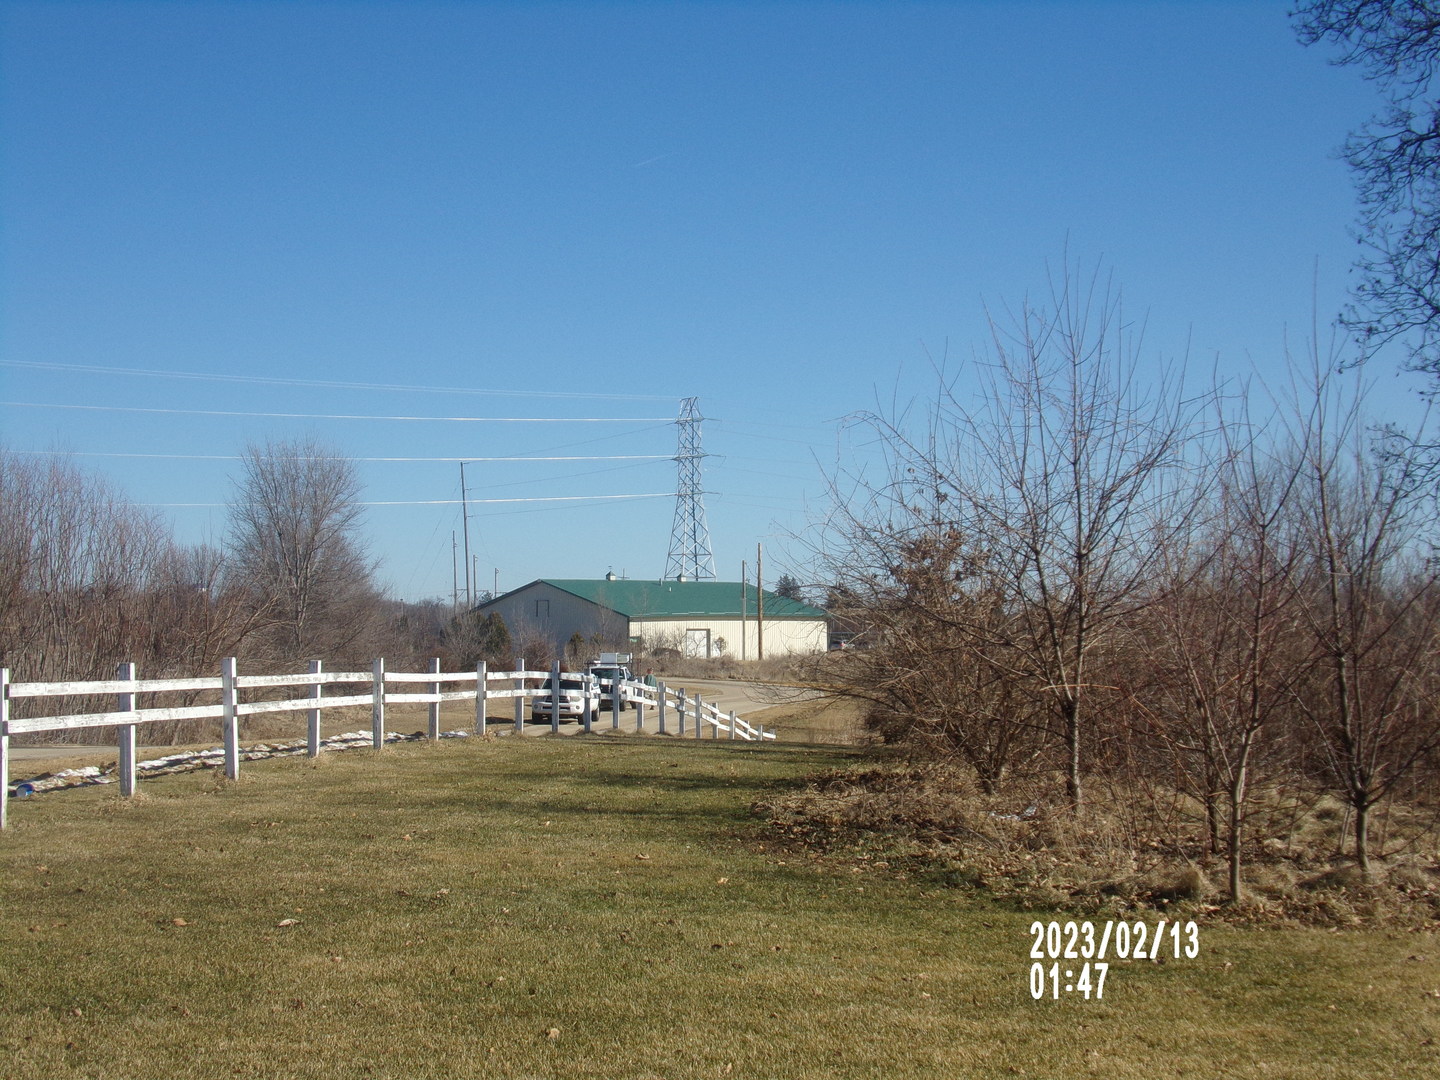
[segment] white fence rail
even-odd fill
[[[660,734],[687,735],[687,729],[696,738],[703,738],[707,727],[711,738],[749,741],[774,740],[775,733],[749,724],[732,711],[724,712],[697,694],[687,696],[685,688],[670,689],[662,681],[651,685],[641,680],[622,680],[619,694],[614,694],[609,685],[586,673],[561,672],[557,667],[545,676],[552,688],[561,687],[565,682],[580,683],[582,702],[579,718],[586,732],[592,732],[596,723],[603,724],[607,711],[612,730],[621,728],[621,713],[627,707],[635,711],[634,731],[645,732],[647,711],[654,709],[656,730]],[[529,693],[548,715],[546,720],[553,730],[558,730],[560,719],[556,691],[542,688]],[[521,712],[517,707],[517,726],[522,725]],[[609,700],[609,710],[602,708],[602,702]]]
[[[428,705],[428,738],[440,738],[440,705],[447,701],[474,701],[475,732],[483,734],[491,720],[488,710],[492,701],[512,699],[514,731],[524,733],[526,703],[541,702],[553,732],[560,730],[559,694],[564,681],[582,684],[581,724],[588,733],[601,721],[601,701],[609,701],[612,730],[621,728],[621,711],[628,706],[635,711],[635,731],[645,732],[647,710],[654,709],[658,733],[686,736],[688,726],[698,740],[708,724],[710,738],[751,741],[776,738],[773,734],[703,701],[701,695],[637,681],[621,681],[618,690],[586,673],[524,670],[490,671],[483,662],[473,671],[441,672],[438,659],[424,672],[389,672],[380,658],[369,671],[325,671],[320,661],[311,661],[308,672],[276,675],[240,675],[234,658],[223,659],[219,678],[137,679],[134,664],[122,664],[113,681],[11,683],[8,669],[0,668],[0,830],[8,825],[11,735],[107,726],[118,728],[119,780],[122,797],[136,793],[136,725],[153,722],[219,719],[226,777],[239,778],[239,718],[288,710],[307,712],[307,754],[315,757],[321,750],[320,720],[323,709],[350,706],[371,707],[371,745],[378,750],[386,743],[385,709],[388,704],[421,703]],[[112,711],[14,718],[11,703],[18,700],[115,694],[116,706]],[[138,694],[217,693],[220,700],[213,704],[138,708]],[[242,701],[244,691],[304,688],[304,696]],[[347,692],[327,695],[326,688],[339,686]]]

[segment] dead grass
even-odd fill
[[[787,656],[758,660],[743,661],[732,655],[707,659],[678,657],[646,657],[639,659],[634,666],[638,672],[652,667],[658,676],[669,681],[681,678],[716,680],[735,680],[789,684],[802,681],[813,658],[798,656]]]
[[[892,763],[845,769],[814,778],[804,791],[761,801],[756,807],[778,837],[797,849],[878,859],[909,877],[979,890],[1024,909],[1079,910],[1094,913],[1175,912],[1219,918],[1328,925],[1440,927],[1440,861],[1433,847],[1395,856],[1368,878],[1336,853],[1337,832],[1306,817],[1287,843],[1253,844],[1246,854],[1247,904],[1222,906],[1217,884],[1227,876],[1223,860],[1203,852],[1196,843],[1178,845],[1172,832],[1154,825],[1129,791],[1107,791],[1100,785],[1083,819],[1044,801],[1035,789],[1017,783],[998,796],[983,795],[964,769],[936,764]]]
[[[829,696],[786,701],[745,715],[746,721],[765,725],[767,729],[775,729],[785,741],[815,744],[860,745],[869,742],[863,727],[864,704],[852,700]]]

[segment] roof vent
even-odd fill
[[[676,578],[676,581],[682,583],[688,580],[687,576],[683,573],[679,573]]]
[[[608,571],[605,577],[606,581],[613,581],[617,580],[617,578],[613,571]]]

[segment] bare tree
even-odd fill
[[[1090,658],[1113,630],[1151,597],[1150,580],[1165,535],[1187,529],[1193,506],[1186,469],[1189,410],[1172,384],[1141,385],[1136,378],[1139,344],[1124,321],[1119,297],[1102,280],[1070,274],[1052,284],[1049,307],[1023,306],[1009,330],[997,328],[993,338],[994,361],[982,406],[964,406],[948,388],[942,406],[941,472],[934,476],[937,492],[948,495],[960,521],[985,544],[988,571],[1007,592],[1005,606],[1018,620],[1004,647],[1008,667],[1045,699],[1064,750],[1067,793],[1076,808],[1083,804],[1084,757],[1091,724]]]
[[[152,654],[165,668],[183,676],[216,669],[221,658],[242,652],[246,638],[256,629],[258,617],[244,592],[234,583],[225,551],[204,544],[190,547],[173,546],[159,563],[150,592],[146,622],[150,629]]]
[[[1336,63],[1356,67],[1379,89],[1384,103],[1380,112],[1351,134],[1342,152],[1355,174],[1360,206],[1357,238],[1361,244],[1354,308],[1341,316],[1341,323],[1357,334],[1366,352],[1397,338],[1409,353],[1411,367],[1440,381],[1440,107],[1434,82],[1440,69],[1440,8],[1430,0],[1307,0],[1294,10],[1296,32],[1303,44],[1330,43],[1342,47]]]
[[[1307,569],[1295,522],[1304,470],[1304,445],[1279,446],[1278,454],[1246,414],[1219,424],[1224,452],[1214,466],[1217,475],[1203,527],[1163,548],[1165,582],[1149,621],[1155,631],[1144,655],[1162,684],[1153,691],[1149,709],[1177,762],[1176,777],[1202,801],[1210,849],[1225,851],[1231,900],[1240,900],[1243,856],[1255,790],[1281,770],[1283,728],[1293,709],[1293,691],[1314,661],[1309,639],[1300,625],[1299,600]],[[1305,440],[1308,428],[1290,434]]]
[[[238,593],[225,585],[225,562],[217,550],[177,546],[159,518],[125,502],[103,479],[82,471],[62,457],[40,460],[0,452],[0,661],[20,680],[61,681],[111,678],[118,662],[135,661],[146,676],[194,675],[237,649],[251,624]],[[59,711],[91,711],[109,706],[104,699],[50,702]]]
[[[1092,700],[1098,688],[1091,682],[1091,658],[1135,611],[1153,600],[1151,580],[1165,536],[1188,529],[1196,503],[1186,459],[1197,402],[1185,402],[1172,382],[1141,386],[1136,374],[1139,343],[1123,319],[1119,298],[1098,275],[1085,279],[1070,273],[1052,282],[1048,306],[1023,305],[1008,327],[993,324],[993,348],[976,405],[961,396],[958,380],[943,380],[936,399],[918,432],[906,417],[865,416],[888,460],[886,481],[837,496],[833,522],[846,535],[827,574],[860,599],[885,593],[885,578],[903,590],[904,545],[957,537],[960,563],[939,568],[965,586],[947,606],[927,612],[924,618],[953,625],[968,641],[970,671],[987,670],[1004,676],[1008,709],[1024,701],[1040,703],[1054,738],[1062,746],[1068,798],[1077,809],[1083,804],[1087,749],[1092,745]],[[931,628],[914,642],[953,652],[954,639]],[[892,619],[879,637],[898,641]],[[875,537],[890,551],[866,552]]]
[[[1433,659],[1440,641],[1439,568],[1420,546],[1427,521],[1415,496],[1423,472],[1409,453],[1387,453],[1364,427],[1359,394],[1342,401],[1326,376],[1315,379],[1314,434],[1304,461],[1306,488],[1303,523],[1307,553],[1314,565],[1314,586],[1304,593],[1306,615],[1320,661],[1315,677],[1297,697],[1311,726],[1324,774],[1354,814],[1354,856],[1363,873],[1371,872],[1370,813],[1440,745],[1440,705],[1433,676]]]
[[[0,661],[24,677],[54,679],[98,677],[121,659],[134,659],[151,628],[144,616],[146,599],[174,545],[159,519],[126,503],[103,480],[82,472],[62,457],[40,462],[0,451]]]
[[[249,597],[252,609],[265,623],[265,649],[274,659],[297,660],[306,657],[336,658],[349,655],[375,629],[379,596],[373,581],[374,566],[367,556],[361,535],[362,513],[359,478],[351,462],[307,438],[247,446],[230,508],[229,548],[236,579]]]

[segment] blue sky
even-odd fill
[[[1369,86],[1294,41],[1282,2],[994,3],[0,3],[0,402],[0,439],[14,451],[70,450],[138,503],[223,505],[245,443],[309,435],[354,458],[610,457],[618,460],[482,462],[466,470],[475,500],[673,493],[677,402],[695,395],[705,416],[707,512],[719,576],[733,579],[763,541],[771,580],[786,564],[787,537],[824,505],[823,467],[848,450],[838,419],[926,389],[932,358],[984,349],[986,308],[1018,303],[1068,257],[1112,274],[1132,318],[1146,320],[1145,361],[1265,373],[1340,307],[1349,278],[1354,192],[1335,148],[1376,105]],[[483,586],[515,587],[537,577],[658,576],[665,567],[673,498],[579,502],[480,502],[472,508],[471,539]],[[456,505],[372,506],[367,531],[387,588],[407,598],[450,594]],[[368,501],[458,500],[459,469],[452,461],[358,462]],[[224,506],[166,506],[182,540],[223,539]],[[1371,369],[1388,416],[1410,410],[1414,392],[1384,356]],[[544,423],[322,419],[333,415],[528,418]],[[249,381],[125,374],[126,370],[240,377]],[[187,411],[306,414],[302,417],[194,415]]]

